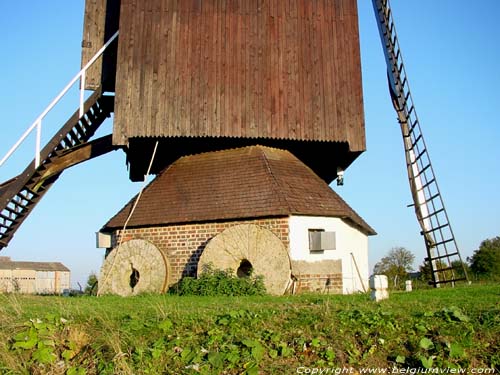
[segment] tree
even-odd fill
[[[393,287],[397,288],[402,281],[406,279],[408,272],[413,271],[413,264],[415,257],[410,251],[403,247],[394,247],[389,251],[387,255],[380,260],[374,267],[374,274],[385,274],[391,282]]]
[[[475,251],[472,257],[468,259],[471,265],[470,267],[473,273],[479,276],[496,279],[500,278],[500,237],[496,237],[491,239],[487,239],[481,242],[479,249]]]
[[[84,292],[84,294],[89,295],[97,295],[98,281],[97,275],[93,272],[89,275],[87,282]]]

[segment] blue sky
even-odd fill
[[[500,107],[499,28],[500,2],[496,0],[478,0],[473,7],[466,0],[392,0],[393,11],[412,92],[433,164],[453,228],[463,257],[470,256],[483,239],[500,235],[500,202],[498,198],[500,150],[500,129],[497,111]],[[367,142],[368,150],[346,171],[345,186],[333,188],[377,230],[378,235],[370,239],[370,262],[372,266],[393,246],[404,246],[416,255],[416,267],[424,261],[425,249],[413,211],[406,206],[412,202],[406,175],[402,141],[395,114],[389,100],[383,54],[370,0],[358,0]],[[0,31],[2,46],[0,82],[3,92],[0,104],[0,158],[65,85],[79,71],[83,22],[84,0],[52,0],[45,2],[0,2]],[[18,260],[59,261],[71,268],[73,283],[84,283],[90,271],[99,271],[104,250],[95,248],[95,232],[140,189],[141,184],[129,182],[124,153],[118,151],[67,170],[39,204],[17,233],[10,245],[0,253]],[[15,156],[0,171],[0,181],[6,180],[21,172],[33,157],[35,137],[30,137]],[[77,107],[75,92],[44,123],[43,139],[47,141]],[[98,135],[111,133],[111,121],[107,121]]]

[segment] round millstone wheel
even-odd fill
[[[139,239],[135,239],[123,243],[109,253],[104,262],[101,271],[98,286],[98,295],[113,294],[124,296],[136,295],[142,293],[163,293],[168,285],[168,264],[162,252],[154,245],[147,241]]]
[[[204,268],[208,265],[221,270],[232,269],[240,278],[250,275],[262,275],[267,292],[276,295],[282,295],[286,290],[291,278],[291,266],[288,252],[283,243],[276,235],[269,230],[253,224],[242,224],[228,228],[211,239],[201,255],[198,266],[198,275],[203,272]]]

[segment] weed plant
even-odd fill
[[[332,295],[266,296],[247,296],[243,297],[213,296],[200,297],[165,295],[147,295],[125,298],[111,296],[99,297],[74,297],[0,295],[0,374],[7,374],[232,374],[294,374],[300,368],[360,369],[370,367],[413,369],[495,369],[497,374],[500,367],[500,285],[491,284],[447,289],[392,293],[390,299],[375,304],[364,294],[345,296]]]
[[[254,276],[250,274],[245,277],[239,277],[235,275],[234,271],[230,269],[224,270],[215,269],[210,265],[206,265],[198,278],[190,277],[184,277],[177,284],[170,288],[169,293],[184,296],[188,295],[195,296],[255,296],[264,295],[266,292],[262,276]]]

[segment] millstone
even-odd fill
[[[212,238],[201,255],[198,266],[198,276],[203,270],[205,265],[211,264],[218,269],[231,269],[238,275],[245,274],[250,264],[254,275],[262,275],[267,292],[276,295],[282,295],[286,290],[291,278],[291,268],[289,254],[282,241],[273,233],[269,230],[253,224],[241,224],[229,228]]]
[[[102,267],[99,279],[98,288],[98,294],[116,294],[122,296],[129,296],[144,293],[160,293],[164,292],[168,284],[168,264],[162,252],[154,245],[147,241],[139,239],[135,239],[123,243],[113,250],[106,258]]]

